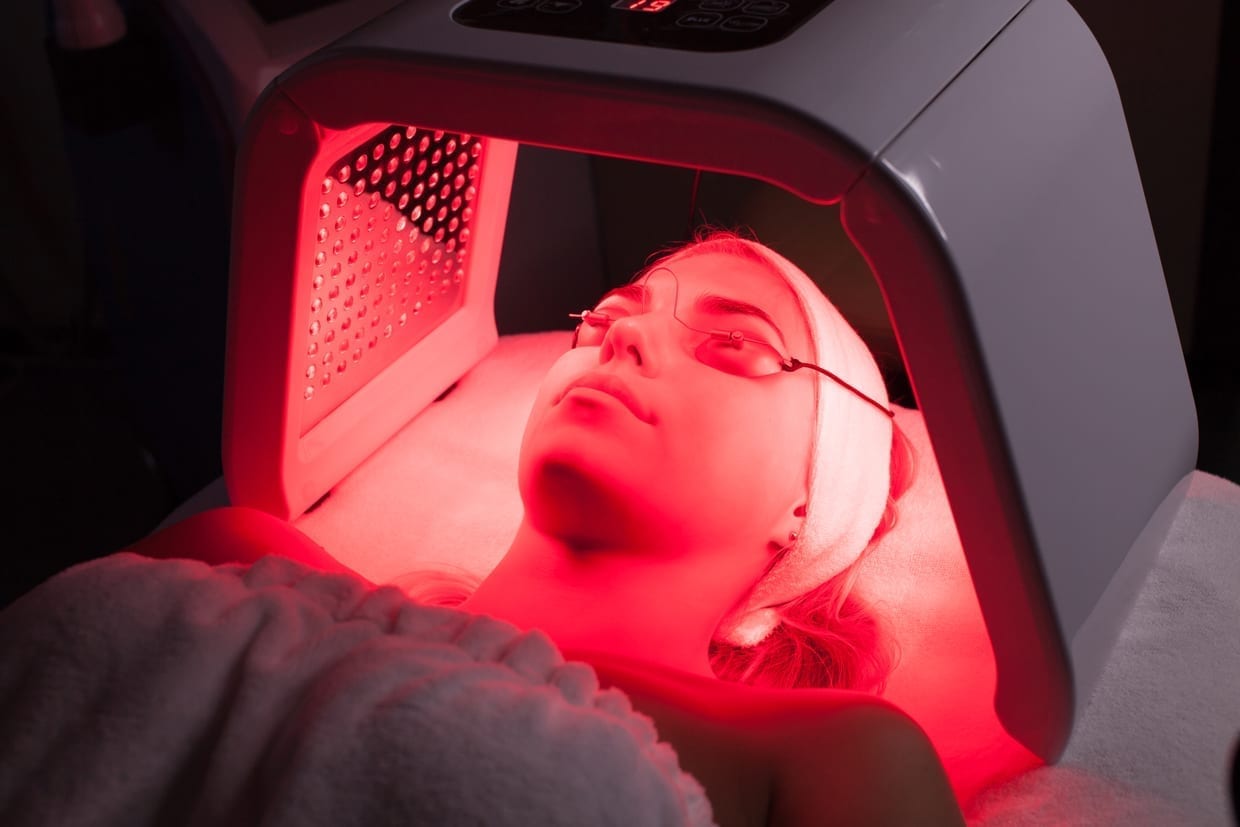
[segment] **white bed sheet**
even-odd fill
[[[1189,492],[1061,761],[985,790],[966,805],[972,824],[1230,824],[1225,778],[1240,723],[1240,486],[1196,471]],[[567,347],[567,333],[509,336],[442,401],[431,406],[337,486],[318,507],[295,524],[333,554],[376,582],[386,582],[411,571],[450,565],[483,575],[501,558],[522,514],[515,481],[517,447],[538,383],[549,364]],[[897,635],[907,654],[892,682],[895,701],[942,706],[990,695],[994,664],[963,663],[957,677],[931,676],[920,666],[958,651],[975,651],[982,632],[975,601],[958,599],[967,574],[924,428],[917,412],[901,411],[898,419],[918,450],[919,476],[903,507],[901,524],[870,564],[866,595],[899,619]],[[966,751],[969,730],[991,712],[963,713],[948,750]],[[953,680],[957,686],[973,671],[967,694],[953,695]],[[952,733],[930,732],[933,738],[951,741]]]

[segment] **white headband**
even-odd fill
[[[884,513],[889,493],[893,420],[827,377],[821,375],[815,383],[815,429],[812,442],[805,521],[795,540],[774,567],[756,584],[746,599],[719,625],[718,636],[734,645],[753,646],[765,639],[781,620],[774,607],[793,599],[822,584],[854,563],[866,548]],[[889,399],[876,361],[857,333],[802,269],[760,243],[741,240],[776,266],[796,295],[809,329],[812,353],[792,355],[830,370],[885,407]]]

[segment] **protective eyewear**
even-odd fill
[[[707,294],[692,302],[682,302],[679,281],[671,270],[660,267],[653,270],[641,279],[607,294],[594,308],[569,315],[580,321],[573,338],[573,347],[598,347],[602,345],[613,324],[622,319],[652,313],[655,293],[650,282],[654,277],[671,282],[671,316],[683,333],[683,343],[696,360],[709,367],[731,375],[746,378],[760,378],[808,368],[821,374],[889,417],[895,416],[892,411],[826,368],[786,355],[770,336],[756,331],[764,327],[778,330],[768,315],[758,307],[738,300]]]

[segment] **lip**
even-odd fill
[[[640,420],[648,424],[653,424],[654,416],[623,381],[611,374],[590,373],[577,378],[567,386],[556,401],[557,404],[572,391],[578,389],[594,390],[611,396],[626,406],[630,412]]]

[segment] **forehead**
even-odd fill
[[[658,265],[650,274],[650,289],[658,290],[659,268],[665,268],[675,274],[679,287],[679,303],[691,303],[707,295],[718,296],[752,304],[766,312],[779,328],[787,344],[799,353],[808,353],[809,331],[798,299],[790,284],[770,266],[740,256],[717,252],[689,254],[683,258],[673,258]]]

